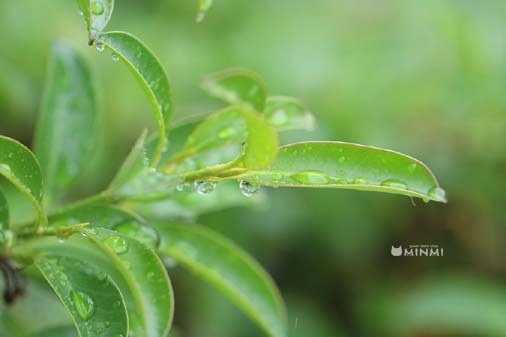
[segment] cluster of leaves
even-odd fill
[[[0,136],[0,177],[3,181],[0,197],[0,250],[6,301],[11,301],[21,293],[12,263],[29,267],[29,276],[45,278],[71,315],[80,336],[125,336],[164,337],[171,328],[174,307],[173,290],[162,259],[173,259],[222,291],[272,337],[286,336],[285,306],[270,276],[248,254],[220,235],[200,226],[182,222],[187,216],[235,202],[240,198],[251,196],[262,186],[339,188],[386,192],[444,202],[445,195],[430,170],[416,159],[392,151],[342,142],[306,142],[280,146],[277,133],[293,129],[312,129],[315,119],[301,102],[291,97],[268,96],[265,84],[259,76],[246,70],[231,69],[208,76],[201,85],[207,93],[224,101],[228,106],[202,120],[195,119],[177,128],[171,128],[172,101],[169,83],[166,73],[152,51],[133,35],[123,32],[103,32],[113,12],[113,0],[77,0],[88,27],[89,41],[99,51],[110,50],[113,60],[122,60],[139,80],[152,104],[158,131],[152,135],[143,133],[108,188],[98,194],[70,204],[65,202],[65,196],[80,177],[94,150],[98,125],[95,93],[88,67],[74,50],[61,43],[55,45],[49,68],[48,86],[42,105],[33,148],[35,153],[11,138]],[[19,224],[8,216],[14,192],[20,193],[33,205],[36,215],[31,223]],[[200,18],[212,3],[201,0]]]

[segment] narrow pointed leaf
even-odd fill
[[[199,5],[197,17],[197,22],[202,22],[204,19],[207,13],[207,12],[212,6],[214,2],[214,0],[199,0]]]
[[[269,123],[280,131],[300,129],[307,130],[313,130],[315,127],[315,120],[313,115],[301,101],[294,98],[282,96],[275,96],[267,98],[264,114],[265,118]]]
[[[125,305],[121,293],[113,282],[107,277],[102,278],[99,269],[78,259],[65,256],[42,256],[35,259],[35,264],[65,306],[72,318],[81,337],[91,337],[126,336],[128,332],[128,319]]]
[[[269,168],[262,171],[252,171],[236,178],[243,179],[253,184],[268,186],[337,188],[384,192],[404,195],[442,202],[446,202],[444,190],[440,188],[435,177],[425,164],[413,158],[397,152],[362,145],[339,142],[306,142],[284,146],[280,148],[279,154],[275,161]]]
[[[112,15],[114,6],[114,0],[76,0],[80,11],[85,21],[88,29],[90,45],[96,37],[96,34],[102,32],[107,25]]]
[[[1,190],[0,193],[0,230],[4,230],[9,228],[9,211],[7,201]]]
[[[192,225],[158,225],[158,229],[162,239],[160,249],[161,254],[169,256],[215,286],[224,293],[264,330],[269,336],[276,337],[286,336],[286,321],[284,305],[277,289],[272,280],[262,267],[241,249],[225,238],[205,228]]]
[[[276,130],[272,127],[258,114],[247,111],[242,115],[244,115],[249,132],[245,147],[246,147],[242,159],[244,167],[249,169],[256,170],[264,168],[272,162],[276,156],[278,151],[278,136]]]
[[[96,43],[106,47],[114,54],[118,56],[125,63],[142,85],[150,100],[157,125],[159,139],[156,151],[151,164],[155,166],[159,161],[162,153],[166,148],[172,110],[172,100],[171,91],[167,75],[162,65],[151,50],[146,46],[137,38],[129,33],[121,32],[110,32],[100,35]]]
[[[41,170],[38,162],[34,155],[30,150],[20,143],[8,137],[0,136],[0,175],[7,179],[11,183],[30,200],[38,214],[39,222],[42,225],[46,223],[46,218],[41,205],[43,194],[43,190]]]
[[[37,128],[34,146],[36,155],[39,160],[43,174],[45,183],[46,198],[50,198],[56,193],[60,193],[72,185],[83,171],[92,156],[97,136],[97,112],[95,95],[89,70],[81,57],[69,47],[62,43],[58,43],[54,46],[49,68],[49,77],[45,97],[42,103]]]
[[[266,87],[261,77],[255,73],[244,69],[230,69],[211,74],[205,78],[202,83],[202,88],[210,95],[218,98],[230,104],[247,104],[252,108],[259,112],[263,111],[267,94]]]

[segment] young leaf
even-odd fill
[[[267,97],[266,105],[264,111],[265,118],[272,126],[276,127],[279,131],[299,129],[308,130],[313,130],[315,127],[315,120],[313,115],[300,100],[291,97],[279,96]]]
[[[9,211],[7,201],[1,190],[0,193],[0,231],[4,230],[9,228]]]
[[[253,170],[261,169],[269,165],[273,161],[277,154],[278,150],[278,136],[276,130],[272,127],[259,115],[250,111],[246,111],[242,114],[246,120],[247,127],[249,131],[245,147],[245,151],[242,157],[243,167]]]
[[[165,71],[163,67],[152,51],[137,38],[129,33],[121,32],[109,32],[101,34],[96,42],[98,49],[105,47],[109,48],[113,54],[122,59],[140,82],[145,90],[151,102],[157,125],[159,139],[156,151],[152,160],[152,166],[156,166],[160,159],[161,155],[165,150],[167,145],[168,130],[170,129],[170,122],[172,110],[172,101],[170,85]]]
[[[69,47],[62,43],[58,43],[54,46],[49,68],[49,79],[38,122],[34,145],[35,152],[41,165],[45,183],[46,199],[52,197],[54,193],[60,193],[73,184],[90,159],[94,149],[97,136],[97,116],[95,95],[88,68],[81,57]]]
[[[39,225],[43,226],[47,220],[41,205],[43,195],[43,191],[41,170],[38,162],[33,153],[23,145],[15,140],[4,136],[0,136],[0,176],[4,177],[30,200],[37,212]]]
[[[267,94],[266,87],[261,77],[255,73],[248,70],[240,69],[230,69],[211,74],[205,78],[202,83],[202,88],[210,95],[218,98],[230,104],[246,104],[259,112],[263,111]]]
[[[276,337],[286,336],[286,321],[284,305],[277,289],[272,280],[262,267],[241,249],[231,242],[217,234],[205,228],[192,225],[171,225],[157,225],[161,238],[160,253],[171,257],[215,286],[222,291],[263,329],[269,336]]]
[[[197,16],[196,21],[198,22],[202,22],[204,19],[208,10],[211,8],[214,2],[214,0],[199,0],[199,7]]]
[[[260,171],[252,171],[236,178],[242,179],[257,185],[271,186],[337,188],[384,192],[404,195],[442,202],[446,202],[445,192],[439,185],[435,177],[425,164],[411,157],[392,151],[361,145],[339,142],[304,142],[281,147],[278,156],[275,161],[268,169]]]
[[[80,13],[84,18],[87,25],[89,36],[89,44],[91,45],[97,36],[96,35],[104,30],[108,23],[112,15],[113,10],[114,6],[114,0],[77,0],[77,5],[78,3]]]
[[[35,260],[35,264],[63,303],[70,314],[81,337],[91,337],[128,336],[128,320],[126,308],[121,294],[115,284],[106,276],[102,277],[101,271],[95,267],[78,259],[65,256],[40,256]]]

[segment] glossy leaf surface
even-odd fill
[[[238,177],[254,184],[268,186],[338,188],[384,192],[404,195],[442,202],[446,202],[445,192],[440,187],[432,172],[421,162],[408,156],[393,151],[349,143],[335,142],[306,142],[284,146],[280,148],[279,154],[274,163],[265,171],[253,171]]]
[[[170,129],[170,123],[172,111],[172,98],[171,91],[167,75],[162,65],[151,50],[137,38],[129,33],[121,32],[109,32],[101,35],[97,41],[98,49],[106,47],[115,55],[127,64],[128,67],[139,81],[147,94],[150,100],[158,129],[159,140],[156,151],[152,160],[153,167],[159,162],[162,152],[166,151],[168,130]]]
[[[307,130],[313,130],[315,127],[315,120],[313,115],[301,101],[294,98],[282,96],[267,97],[264,113],[265,118],[269,123],[280,131],[300,129]]]
[[[269,275],[264,271],[262,267],[240,248],[225,238],[205,228],[193,225],[158,225],[158,229],[162,239],[160,249],[161,254],[169,256],[174,259],[212,284],[222,291],[261,327],[269,335],[275,337],[286,336],[286,322],[284,305],[277,289]]]
[[[49,77],[45,97],[42,104],[34,144],[35,152],[40,163],[45,183],[46,197],[51,196],[55,193],[60,193],[74,183],[89,161],[95,147],[95,140],[97,136],[97,112],[95,95],[89,71],[83,59],[69,47],[62,43],[58,43],[54,46],[49,68]]]
[[[199,0],[199,5],[197,17],[197,22],[202,22],[204,19],[208,10],[211,8],[214,2],[214,0]]]
[[[9,228],[9,211],[7,201],[1,190],[0,193],[0,230],[1,230]]]
[[[96,37],[96,35],[104,30],[108,23],[112,15],[114,6],[114,0],[77,0],[80,12],[84,19],[88,28],[89,38],[91,44]]]
[[[81,337],[96,337],[121,335],[126,336],[128,332],[128,318],[124,301],[120,292],[113,282],[107,276],[101,277],[100,270],[93,266],[78,259],[64,256],[41,256],[36,259],[35,264],[56,293],[70,314]]]

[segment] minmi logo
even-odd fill
[[[444,256],[444,249],[436,245],[431,244],[429,245],[410,245],[409,248],[404,248],[401,246],[397,247],[393,246],[391,248],[391,255],[396,257],[400,256],[423,257],[421,256],[435,257],[439,257]]]

